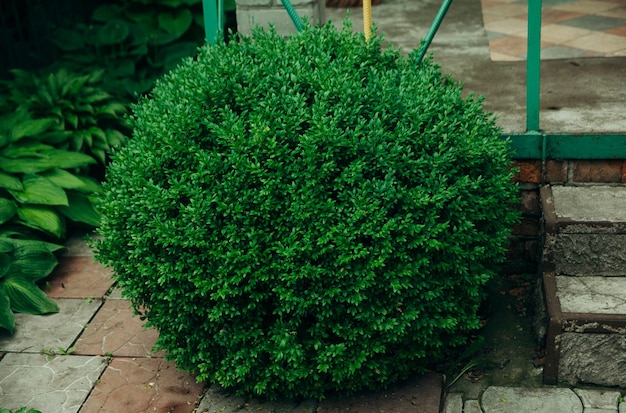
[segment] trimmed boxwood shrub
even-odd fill
[[[99,261],[112,266],[124,294],[160,334],[157,344],[183,369],[197,373],[199,378],[239,391],[267,396],[320,397],[329,390],[375,389],[429,368],[480,325],[477,313],[486,283],[495,273],[497,263],[502,260],[515,213],[511,205],[516,196],[508,146],[477,97],[462,98],[461,87],[429,60],[417,66],[414,53],[407,57],[394,49],[383,47],[380,36],[367,42],[345,22],[343,29],[306,27],[302,33],[287,38],[258,29],[249,37],[200,49],[196,59],[187,61],[160,80],[150,96],[134,107],[134,136],[109,167],[102,204],[103,219],[96,254]]]

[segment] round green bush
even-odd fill
[[[480,325],[476,313],[486,285],[504,256],[507,239],[516,216],[512,203],[516,196],[509,151],[490,115],[483,112],[480,98],[463,98],[461,88],[429,60],[416,65],[415,55],[384,47],[379,36],[368,41],[345,26],[306,27],[302,33],[287,38],[258,29],[250,37],[207,47],[160,80],[150,96],[134,107],[134,137],[109,166],[101,208],[104,215],[96,256],[102,263],[112,266],[124,294],[160,334],[158,344],[180,368],[197,373],[199,378],[239,391],[267,396],[320,397],[327,391],[378,388],[429,368]]]

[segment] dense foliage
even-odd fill
[[[478,310],[486,282],[494,275],[497,263],[503,259],[508,235],[517,215],[510,206],[516,196],[507,143],[500,140],[497,126],[476,97],[463,98],[461,88],[429,60],[416,66],[414,53],[407,57],[393,49],[383,50],[380,37],[367,42],[346,24],[339,32],[331,24],[286,38],[259,29],[249,38],[202,48],[196,60],[191,59],[158,82],[151,95],[134,108],[134,137],[115,157],[109,169],[101,205],[103,239],[97,243],[97,259],[113,267],[124,294],[160,333],[157,346],[166,350],[179,367],[199,373],[198,379],[261,395],[320,397],[327,391],[377,388],[428,368],[479,326]]]

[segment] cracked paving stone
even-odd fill
[[[562,312],[587,313],[616,314],[622,314],[626,313],[626,297],[623,293],[626,289],[626,278],[622,277],[597,277],[593,276],[589,277],[577,276],[556,276],[558,294],[561,305]]]
[[[484,392],[481,399],[481,403],[484,413],[583,413],[583,408],[581,400],[578,397],[571,389],[563,388],[523,388],[490,386]]]
[[[166,354],[162,351],[154,352],[152,349],[158,337],[158,331],[154,329],[143,328],[144,323],[138,316],[134,316],[129,302],[124,300],[107,300],[90,323],[75,345],[74,354],[93,355],[103,355],[110,354],[114,356],[137,357],[162,357]]]
[[[188,413],[193,412],[204,387],[202,383],[197,383],[193,377],[178,370],[173,362],[169,362],[159,358],[114,358],[103,374],[99,382],[81,409],[81,413],[153,412],[158,413]]]
[[[59,313],[41,315],[15,314],[16,327],[13,335],[0,334],[0,351],[40,353],[45,349],[56,351],[60,348],[67,350],[81,333],[86,325],[96,312],[102,303],[100,300],[69,299],[54,300],[59,304]]]
[[[7,353],[0,362],[0,407],[16,410],[24,406],[45,412],[64,413],[74,413],[78,411],[106,366],[105,358],[99,357],[74,356],[74,355],[50,357],[38,354],[20,353]]]
[[[55,269],[48,280],[49,290],[46,294],[53,298],[102,298],[110,289],[114,282],[111,269],[102,267],[99,263],[97,263],[90,257],[67,257],[60,260],[59,265]]]

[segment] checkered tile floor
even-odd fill
[[[583,57],[599,57],[626,56],[626,0],[543,0],[541,59],[559,59]],[[528,0],[482,0],[484,26],[489,35],[491,59],[495,61],[520,61],[526,59]]]

